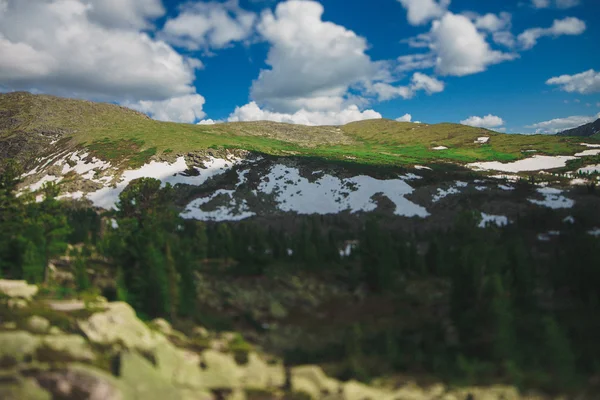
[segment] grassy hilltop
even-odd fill
[[[456,162],[468,162],[492,160],[506,161],[526,157],[526,149],[549,155],[570,154],[581,149],[576,138],[541,135],[507,135],[484,129],[448,123],[430,125],[421,123],[398,122],[384,119],[354,122],[343,126],[306,126],[264,121],[198,125],[155,121],[140,113],[117,105],[17,92],[0,95],[0,140],[26,152],[27,146],[16,146],[13,142],[22,143],[25,136],[29,142],[39,142],[41,136],[61,140],[60,144],[83,145],[102,158],[110,160],[135,157],[144,159],[155,154],[181,153],[210,148],[238,148],[276,155],[314,156],[334,160],[351,160],[358,163],[396,165],[445,161]],[[475,144],[476,137],[491,136],[489,144]],[[450,149],[439,151],[431,150],[437,146],[445,146]],[[37,153],[35,146],[30,152]],[[39,143],[37,149],[44,148]]]

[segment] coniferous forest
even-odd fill
[[[17,163],[5,161],[0,180],[0,277],[8,279],[21,279],[46,285],[46,290],[83,292],[95,290],[86,260],[92,256],[104,260],[115,285],[101,293],[112,300],[128,301],[144,319],[163,317],[183,327],[190,320],[212,329],[231,328],[262,333],[264,326],[247,312],[244,318],[226,312],[217,316],[202,304],[198,297],[200,279],[226,282],[245,278],[266,286],[272,280],[312,279],[359,295],[355,305],[338,306],[336,313],[350,312],[349,308],[375,304],[373,311],[360,318],[347,318],[336,324],[337,340],[322,346],[288,346],[282,353],[287,364],[314,362],[329,365],[339,378],[365,380],[393,372],[440,377],[457,383],[507,383],[556,391],[578,388],[600,372],[600,242],[575,223],[569,226],[550,244],[531,239],[531,228],[544,225],[546,211],[523,216],[509,226],[478,228],[478,215],[463,212],[449,229],[414,232],[391,227],[381,215],[366,216],[360,229],[348,230],[342,222],[313,215],[297,219],[294,230],[257,222],[209,223],[181,219],[172,205],[173,188],[149,177],[136,180],[121,194],[117,211],[101,212],[76,203],[58,201],[56,185],[46,183],[43,200],[38,202],[14,195],[21,171]],[[75,288],[56,288],[49,281],[48,262],[64,253],[68,245],[83,244],[74,259]]]

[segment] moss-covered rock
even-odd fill
[[[96,357],[89,344],[84,338],[78,335],[70,334],[72,335],[50,335],[43,338],[41,345],[37,352],[37,359],[44,362],[65,361],[82,361],[89,362],[93,361]]]
[[[39,386],[35,379],[29,378],[24,378],[16,375],[7,380],[3,380],[3,384],[0,385],[0,399],[7,400],[52,400],[52,395],[50,393]]]
[[[106,311],[95,313],[88,319],[78,323],[80,328],[91,342],[105,346],[120,345],[128,349],[138,349],[144,351],[152,351],[157,344],[158,334],[148,328],[148,326],[138,319],[133,309],[127,303],[121,302],[116,302],[112,303],[108,303]]]
[[[12,298],[17,298],[30,299],[37,294],[39,288],[35,285],[29,285],[26,281],[22,280],[6,280],[0,279],[0,293]]]
[[[45,318],[35,315],[30,317],[27,321],[27,327],[31,332],[39,334],[44,334],[49,330],[50,326],[50,322]]]
[[[20,331],[8,331],[4,332],[0,332],[0,368],[12,367],[16,364],[32,360],[41,342],[40,338],[28,332]]]

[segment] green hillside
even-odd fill
[[[116,105],[16,92],[0,95],[0,140],[6,149],[13,148],[13,152],[27,152],[32,155],[47,147],[41,138],[62,139],[60,144],[85,145],[102,158],[131,157],[140,152],[138,159],[154,154],[179,153],[210,148],[237,148],[277,155],[317,156],[335,160],[351,159],[355,162],[396,165],[438,161],[469,162],[485,160],[510,160],[523,158],[527,149],[550,155],[569,154],[582,149],[574,138],[538,135],[508,135],[462,125],[446,123],[431,125],[419,123],[398,122],[384,119],[355,122],[340,127],[328,126],[313,127],[265,121],[198,125],[155,121],[138,112]],[[491,136],[490,143],[482,145],[474,142],[479,136]],[[432,150],[436,146],[445,146],[450,149],[440,151]]]

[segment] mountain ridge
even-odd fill
[[[556,134],[558,136],[566,136],[587,137],[591,137],[600,134],[600,117],[598,119],[592,122],[582,125],[578,127],[562,131]]]

